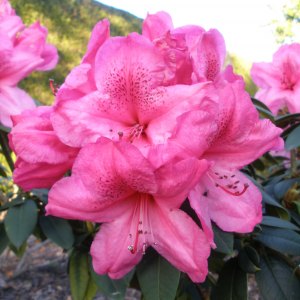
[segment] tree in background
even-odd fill
[[[284,5],[283,10],[283,19],[279,21],[275,21],[276,26],[276,30],[275,32],[278,44],[279,43],[285,43],[289,42],[298,41],[300,40],[300,0],[288,0],[286,4]]]

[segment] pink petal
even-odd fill
[[[142,32],[143,36],[147,37],[152,41],[162,36],[168,31],[172,29],[173,29],[173,25],[171,17],[169,14],[163,11],[161,11],[155,14],[148,14],[146,18],[143,23]]]
[[[55,164],[39,163],[28,163],[22,159],[18,159],[15,165],[15,169],[13,175],[13,179],[16,184],[26,191],[30,191],[31,189],[38,188],[50,188],[53,184],[64,176],[67,171],[71,169],[73,161],[69,161],[59,164],[53,165]]]
[[[168,207],[179,207],[185,200],[189,192],[196,184],[204,173],[209,168],[209,164],[204,160],[199,160],[195,158],[188,158],[184,159],[182,158],[176,157],[166,163],[155,172],[156,176],[159,186],[158,191],[156,194],[156,200],[162,205]]]
[[[0,85],[0,121],[4,126],[11,127],[12,123],[10,116],[13,115],[20,114],[23,110],[28,109],[33,109],[35,106],[35,104],[31,97],[24,91],[16,87],[12,87]]]
[[[155,249],[158,252],[170,262],[170,263],[183,272],[187,273],[190,278],[195,282],[203,282],[205,279],[208,271],[207,260],[210,253],[210,246],[204,234],[189,216],[182,211],[175,209],[172,210],[160,208],[159,209],[155,209],[151,215],[152,230],[154,235],[154,241],[156,242]]]
[[[155,112],[162,103],[161,95],[164,91],[160,89],[154,89],[163,84],[165,66],[162,57],[152,44],[145,38],[136,34],[132,34],[124,39],[123,37],[113,38],[107,41],[99,50],[96,57],[96,63],[95,76],[96,84],[100,93],[107,96],[107,101],[102,103],[101,111],[105,111],[112,117],[125,123],[134,124],[145,121],[144,114],[149,114],[153,111]]]
[[[54,184],[49,193],[46,209],[47,214],[57,216],[62,218],[80,220],[86,220],[94,222],[106,222],[114,220],[125,213],[128,206],[126,201],[120,201],[115,205],[107,206],[107,203],[100,201],[96,195],[88,189],[86,187],[80,178],[72,175],[71,177],[64,178]]]
[[[209,80],[214,81],[218,74],[219,74],[224,62],[226,54],[226,50],[225,43],[224,39],[220,32],[215,29],[212,29],[207,32],[203,33],[202,39],[199,43],[197,47],[197,55],[194,59],[194,69],[197,76],[198,80],[203,81]]]
[[[113,279],[117,279],[122,277],[130,271],[142,258],[142,252],[137,252],[133,254],[127,249],[131,242],[129,235],[131,223],[132,209],[129,205],[128,209],[116,220],[110,223],[102,224],[99,231],[95,237],[91,247],[91,254],[93,259],[92,261],[95,272],[99,274],[108,274]]]
[[[205,152],[204,159],[213,160],[228,168],[240,168],[248,164],[269,150],[278,150],[283,147],[283,142],[280,136],[282,130],[276,127],[268,120],[263,120],[259,119],[258,114],[249,96],[244,89],[244,83],[239,80],[220,89],[219,96],[220,94],[218,119],[217,123],[218,127],[217,133],[210,138],[210,148]]]
[[[10,134],[10,141],[12,146],[18,157],[20,157],[30,163],[39,163],[58,164],[65,163],[68,161],[73,161],[78,151],[77,149],[68,147],[60,141],[53,130],[50,120],[50,115],[52,111],[51,107],[44,107],[40,106],[34,110],[28,111],[20,117],[14,119],[16,123]]]
[[[80,152],[73,168],[73,174],[78,174],[86,186],[91,190],[96,192],[101,201],[114,202],[127,197],[137,191],[141,193],[155,193],[157,189],[156,181],[153,168],[147,160],[143,156],[138,149],[129,143],[123,142],[115,143],[108,139],[102,138],[97,143],[86,145]]]
[[[96,141],[99,137],[103,136],[119,140],[118,132],[126,131],[125,125],[117,119],[110,118],[109,115],[99,109],[101,104],[109,101],[104,96],[97,91],[88,94],[80,99],[67,101],[58,101],[51,119],[55,132],[64,143],[72,147],[81,147],[88,143]]]
[[[262,197],[260,192],[256,186],[245,176],[241,172],[228,170],[214,167],[205,177],[204,175],[199,183],[199,187],[190,194],[191,199],[191,203],[201,221],[203,221],[205,231],[208,232],[208,238],[212,234],[208,217],[215,222],[223,230],[244,233],[253,231],[255,225],[257,225],[262,220],[262,208],[261,203]],[[200,203],[196,205],[196,202],[201,196]],[[198,192],[202,193],[199,196]]]
[[[110,36],[110,30],[109,26],[110,26],[109,22],[106,18],[96,24],[93,29],[91,35],[87,48],[87,51],[82,60],[82,63],[88,63],[92,65],[94,63],[96,54],[98,50],[102,45]]]
[[[280,85],[281,76],[280,75],[280,70],[274,66],[270,63],[254,63],[251,69],[251,75],[252,79],[256,85],[262,88],[267,88],[272,86],[276,86]]]

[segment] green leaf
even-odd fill
[[[74,242],[74,235],[71,227],[68,221],[58,218],[50,216],[40,216],[39,221],[40,225],[43,232],[48,238],[61,247],[65,249],[70,249],[72,246]]]
[[[219,299],[226,300],[247,300],[247,274],[239,267],[237,258],[233,258],[226,262],[219,276],[216,288],[213,292],[212,296],[212,300],[221,300]]]
[[[289,114],[281,116],[276,117],[275,119],[275,123],[277,127],[279,127],[283,128],[290,124],[292,122],[299,121],[300,119],[300,114],[298,113],[294,114]]]
[[[252,101],[254,105],[258,111],[261,117],[267,118],[274,122],[274,117],[272,113],[266,105],[260,101],[254,98],[251,98]]]
[[[283,218],[289,220],[290,218],[289,212],[284,207],[280,205],[276,199],[275,199],[269,194],[262,189],[260,189],[263,198],[262,199],[263,203],[267,204],[274,207],[274,209],[277,213],[279,215]]]
[[[33,231],[35,227],[37,222],[38,210],[36,205],[33,200],[27,199],[23,204],[9,208],[6,216],[4,222],[7,235],[11,243],[18,248],[24,243]]]
[[[299,126],[295,128],[291,131],[287,137],[287,138],[285,142],[285,147],[288,151],[289,150],[296,148],[300,146],[300,123]]]
[[[247,245],[239,251],[238,260],[239,265],[244,272],[249,273],[254,273],[261,269],[259,269],[259,266],[260,258],[258,253],[257,252],[253,247]]]
[[[255,238],[255,240],[259,241],[266,246],[280,252],[295,255],[300,255],[300,235],[295,232],[291,230],[285,229],[270,228],[268,227],[262,226],[263,230]]]
[[[0,211],[4,211],[11,207],[17,206],[25,202],[25,199],[21,196],[19,196],[1,206],[0,207]]]
[[[293,273],[293,271],[285,262],[274,257],[268,257],[264,256],[266,257],[261,257],[260,264],[260,271],[256,273],[255,277],[261,294],[264,300],[295,300],[299,299],[300,291],[300,284],[299,280]]]
[[[293,184],[298,183],[300,182],[300,179],[298,178],[295,178],[291,179],[283,180],[274,185],[273,190],[274,188],[274,195],[275,195],[277,199],[281,199],[286,193],[293,185]]]
[[[85,295],[84,300],[93,300],[98,290],[98,288],[95,282],[91,276],[90,275],[88,285],[86,290],[86,294]]]
[[[72,253],[69,260],[69,274],[70,286],[72,298],[74,300],[84,300],[87,290],[89,283],[90,276],[89,271],[89,269],[88,254],[76,250],[72,252]]]
[[[226,254],[231,254],[233,251],[233,247],[234,237],[232,233],[226,232],[223,231],[213,224],[214,238],[214,242],[215,240],[216,247],[215,251]]]
[[[133,270],[127,274],[121,279],[116,280],[112,280],[111,278],[106,275],[100,275],[96,273],[93,269],[92,264],[90,264],[90,272],[94,281],[98,287],[101,292],[111,299],[118,300],[122,300],[125,298],[126,290],[130,282],[135,271],[136,270]]]
[[[143,296],[145,300],[174,300],[179,282],[180,275],[180,271],[175,268],[167,261],[159,255],[148,255],[137,268],[137,275]]]
[[[300,228],[292,223],[288,221],[278,218],[270,216],[263,216],[263,220],[262,220],[261,224],[267,226],[281,228],[293,230],[300,230]]]
[[[11,129],[8,127],[4,126],[0,124],[0,131],[3,131],[5,133],[9,133]]]
[[[2,223],[0,223],[0,256],[1,254],[5,249],[8,245],[9,244],[9,240],[6,234],[5,227],[4,229],[4,224]]]

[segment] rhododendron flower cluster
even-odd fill
[[[1,42],[0,47],[0,123],[8,127],[12,127],[12,122],[9,116],[19,114],[25,109],[34,108],[35,104],[32,98],[24,91],[16,85],[33,71],[44,71],[49,70],[55,67],[58,60],[58,56],[56,48],[52,45],[46,43],[46,39],[48,33],[46,28],[41,26],[38,21],[26,28],[21,19],[12,8],[8,0],[0,0],[0,38]]]
[[[152,247],[176,267],[187,274],[195,283],[204,281],[208,271],[207,262],[211,247],[215,247],[211,221],[215,222],[223,230],[243,233],[252,231],[262,218],[261,193],[240,170],[270,149],[280,149],[283,143],[280,137],[281,129],[276,127],[268,120],[261,120],[245,90],[242,78],[234,74],[230,66],[221,71],[226,52],[224,40],[217,30],[206,31],[198,26],[173,27],[171,17],[163,11],[145,18],[142,34],[132,33],[125,37],[110,37],[108,20],[104,20],[98,23],[93,30],[87,50],[80,65],[74,68],[58,91],[54,105],[46,108],[41,107],[13,118],[14,126],[10,135],[10,143],[17,155],[16,169],[14,173],[15,182],[25,189],[50,187],[49,200],[46,209],[48,214],[68,219],[85,220],[102,224],[91,246],[94,270],[100,274],[108,274],[112,278],[120,278],[132,269],[141,259],[148,247]],[[201,227],[180,207],[188,198],[200,221]]]
[[[287,110],[291,113],[300,113],[300,43],[294,43],[281,46],[273,56],[273,61],[270,63],[254,63],[251,70],[251,75],[254,83],[260,88],[255,96],[266,104],[275,115],[281,110],[285,111]]]

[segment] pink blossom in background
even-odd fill
[[[254,82],[259,88],[259,89],[255,97],[265,103],[275,115],[279,112],[279,110],[287,108],[290,113],[300,113],[300,44],[296,43],[281,46],[273,56],[273,61],[269,63],[264,62],[258,63],[254,63],[251,70],[251,75]]]
[[[14,182],[27,191],[36,188],[49,188],[58,180],[64,176],[67,171],[71,169],[75,158],[78,152],[77,148],[72,148],[60,142],[53,130],[50,120],[50,116],[52,112],[52,107],[41,106],[31,110],[26,110],[20,115],[12,117],[13,123],[13,127],[9,135],[11,149],[16,153],[17,159],[13,176]]]
[[[17,87],[18,83],[34,71],[44,71],[49,70],[55,67],[58,60],[58,56],[56,48],[52,45],[46,43],[47,33],[47,29],[41,26],[38,21],[26,28],[21,19],[15,13],[8,0],[0,0],[0,38],[1,42],[0,49],[0,122],[7,127],[11,127],[12,123],[10,119],[10,115],[19,114],[26,108],[31,109],[35,107],[34,102],[31,97]]]
[[[207,260],[210,250],[209,243],[200,228],[194,223],[190,217],[178,208],[184,200],[190,188],[207,168],[207,163],[194,158],[182,159],[175,159],[161,168],[155,169],[136,147],[127,142],[114,142],[108,139],[103,138],[93,144],[86,145],[80,152],[74,164],[71,177],[65,178],[57,182],[50,191],[48,204],[46,208],[48,214],[65,218],[87,220],[99,223],[104,221],[92,244],[91,251],[95,271],[100,274],[106,274],[115,279],[120,278],[130,271],[141,259],[147,248],[151,246],[180,270],[187,273],[194,282],[203,282],[207,273]],[[161,177],[170,179],[165,182]]]

